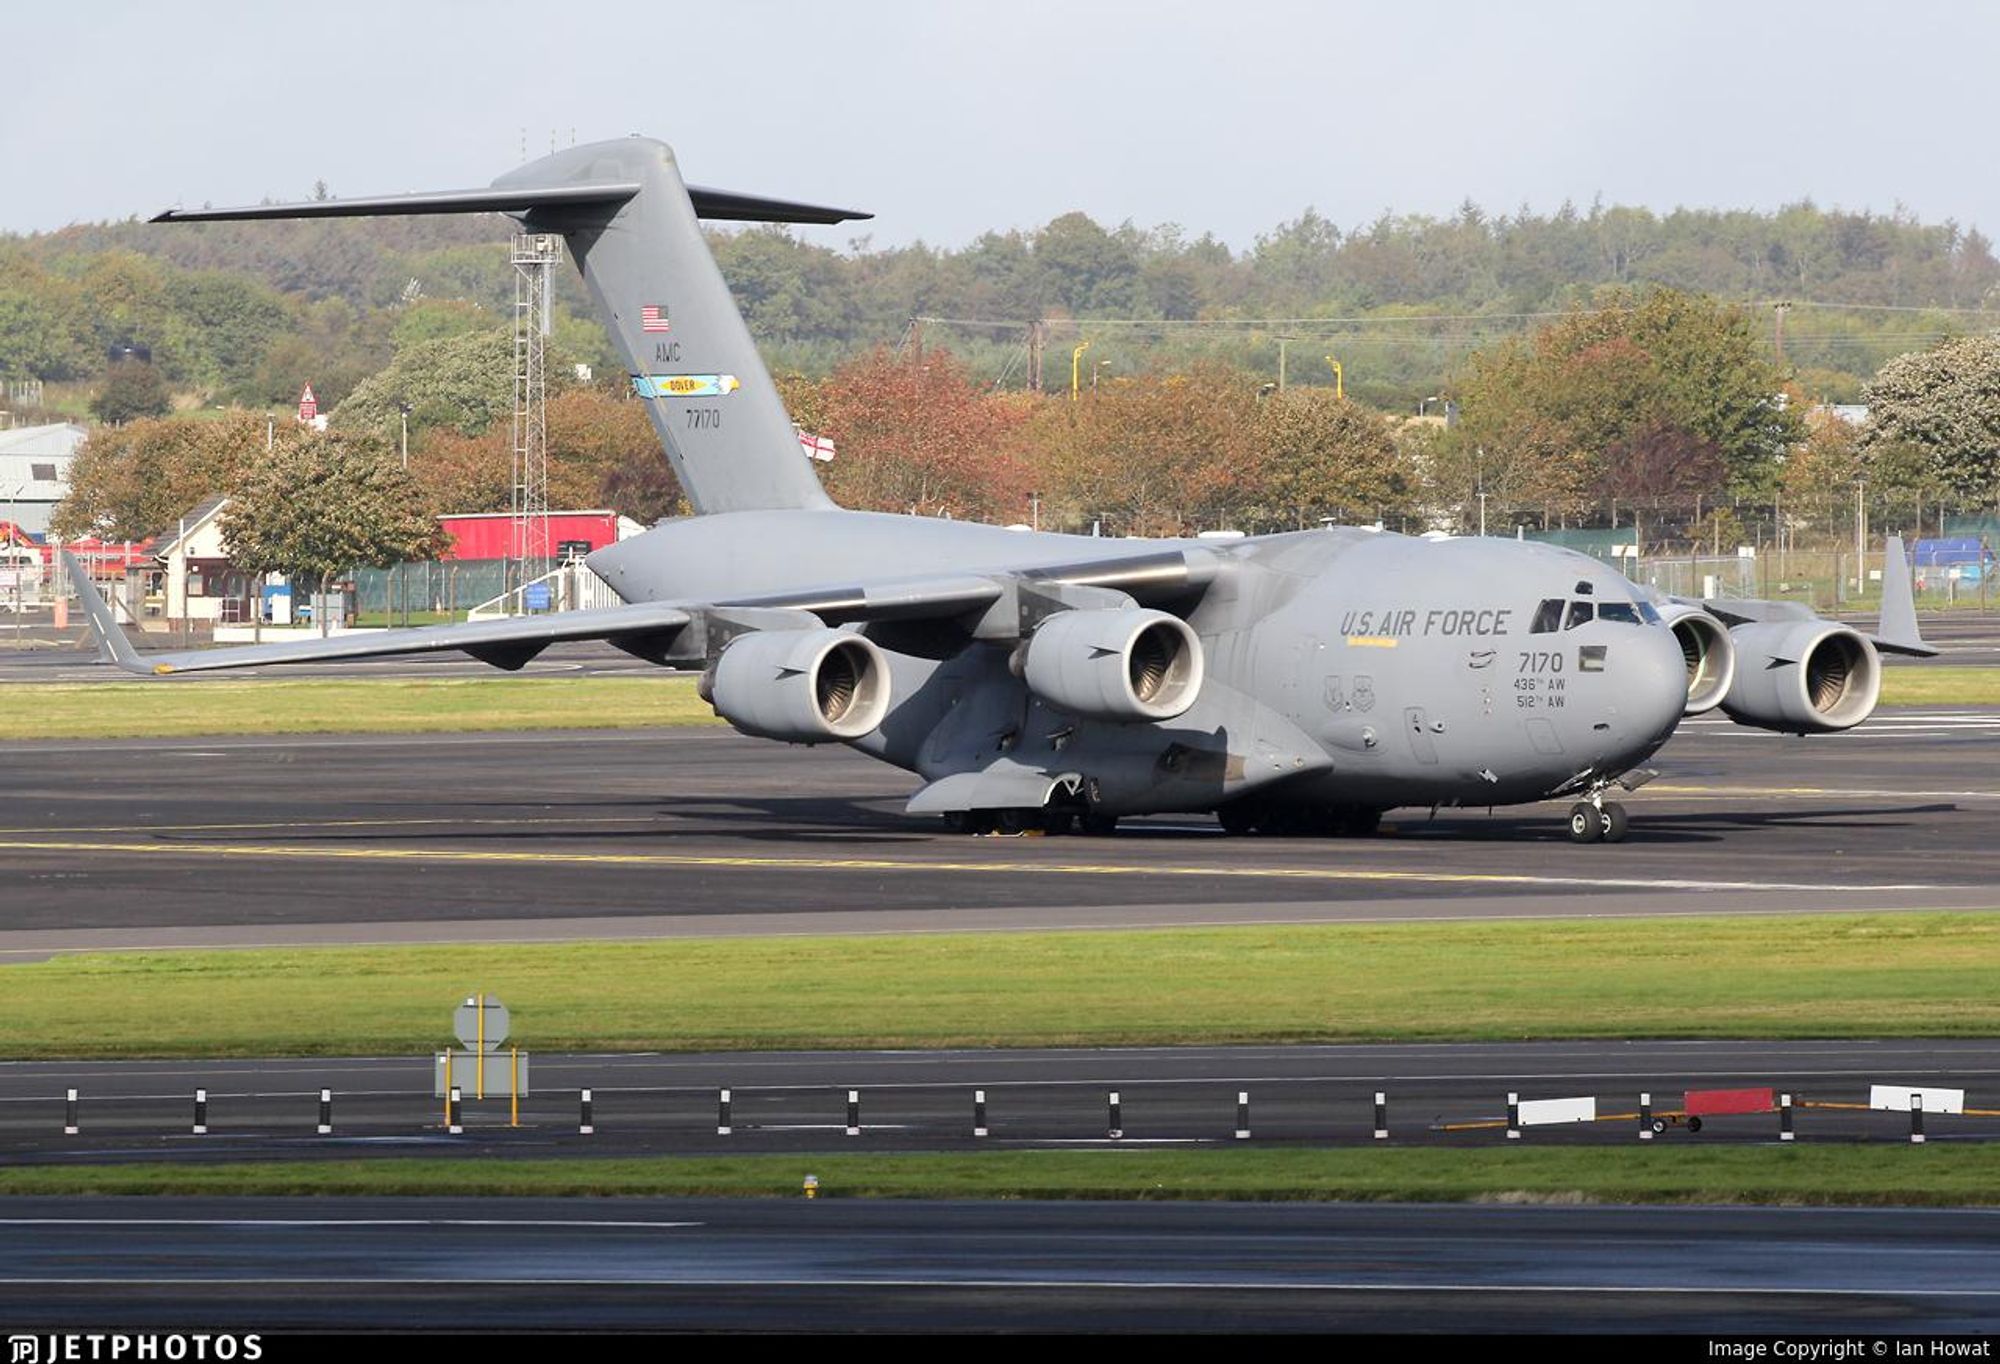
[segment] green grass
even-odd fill
[[[1990,1035],[2000,1031],[2000,914],[1937,914],[1330,925],[996,934],[956,934],[89,954],[7,966],[0,973],[0,1054],[13,1057],[419,1054],[449,1042],[450,1008],[475,990],[498,994],[512,1010],[515,1042],[537,1050],[1098,1045],[1538,1037],[1824,1037]]]
[[[1229,1199],[1307,1201],[1507,1201],[1857,1205],[1964,1205],[2000,1203],[2000,1146],[1801,1145],[1793,1147],[1639,1146],[1495,1149],[1122,1151],[888,1155],[797,1155],[708,1158],[449,1160],[431,1158],[220,1164],[135,1164],[89,1167],[0,1168],[0,1194],[687,1196],[799,1197],[805,1173],[818,1176],[821,1197],[1124,1199]]]
[[[1915,665],[1899,664],[1884,669],[1880,704],[1888,706],[1933,705],[2000,705],[2000,668],[1941,665]]]
[[[154,682],[8,685],[0,717],[0,739],[155,737],[299,733],[394,733],[676,726],[719,723],[696,694],[692,676],[663,674],[631,677],[523,677],[455,678],[416,681],[340,680],[189,679]]]

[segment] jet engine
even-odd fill
[[[828,629],[760,631],[739,636],[725,647],[703,685],[703,695],[721,716],[743,733],[790,742],[809,743],[856,740],[877,728],[887,712],[890,697],[889,668],[878,646],[858,634]]]
[[[1031,691],[1059,709],[1084,718],[1124,723],[1168,720],[1183,714],[1195,701],[1204,678],[1204,655],[1198,636],[1185,621],[1164,612],[1136,607],[1070,610],[1045,618],[1026,644],[1020,671]]]
[[[1872,642],[1854,630],[1829,621],[1755,622],[1732,629],[1738,664],[1722,705],[1736,723],[1788,733],[1830,732],[1848,729],[1867,719],[1877,704],[1881,681],[1881,662]]]
[[[1732,685],[1736,663],[1736,648],[1730,632],[1717,618],[1695,606],[1676,606],[1663,609],[1662,616],[1680,646],[1687,669],[1688,692],[1685,715],[1703,714],[1722,704]]]

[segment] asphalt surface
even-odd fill
[[[1595,1097],[1601,1122],[1531,1128],[1528,1143],[1634,1143],[1641,1093],[1661,1116],[1681,1109],[1688,1089],[1767,1088],[1794,1095],[1796,1139],[1909,1143],[1907,1115],[1864,1111],[1874,1084],[1964,1089],[1975,1115],[1927,1117],[1929,1143],[2000,1139],[2000,1039],[1781,1042],[1662,1041],[1463,1044],[532,1056],[516,1128],[501,1084],[479,1102],[469,1066],[456,1074],[466,1093],[461,1136],[448,1135],[427,1057],[0,1063],[0,1160],[18,1164],[469,1155],[555,1156],[1002,1149],[1164,1145],[1236,1145],[1237,1095],[1249,1094],[1250,1143],[1265,1145],[1375,1145],[1373,1094],[1386,1094],[1391,1144],[1478,1147],[1503,1143],[1506,1099]],[[1766,1113],[1708,1118],[1698,1135],[1676,1125],[1654,1140],[1701,1144],[1776,1142],[1780,1120]],[[333,1134],[317,1134],[320,1089],[333,1091]],[[579,1090],[593,1090],[593,1135],[579,1133]],[[195,1090],[208,1091],[207,1134],[192,1134]],[[988,1136],[973,1136],[975,1090],[986,1092]],[[67,1089],[78,1089],[78,1135],[64,1135]],[[847,1093],[859,1093],[859,1136],[846,1135]],[[720,1090],[730,1090],[730,1134],[718,1133]],[[1119,1093],[1121,1138],[1110,1138],[1110,1093]]]
[[[1856,732],[1805,740],[1768,735],[1706,716],[1688,722],[1657,759],[1662,777],[1629,798],[1633,833],[1623,845],[1571,846],[1556,806],[1393,814],[1382,836],[1362,839],[1226,838],[1209,817],[1131,821],[1112,838],[967,838],[901,813],[914,779],[842,749],[779,746],[715,728],[651,731],[10,743],[0,748],[15,793],[0,820],[0,962],[88,948],[753,933],[925,931],[1177,923],[2000,907],[2000,709],[1884,711]]]
[[[1300,1330],[1907,1333],[2000,1330],[2000,1287],[1993,1275],[2000,1215],[1990,1211],[1548,1207],[649,1200],[96,1200],[0,1199],[0,1322],[9,1330],[183,1326],[214,1330],[477,1328],[1236,1332]]]

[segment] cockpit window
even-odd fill
[[[1640,623],[1641,617],[1637,604],[1605,602],[1598,608],[1598,615],[1601,620],[1635,624]]]
[[[1592,620],[1594,615],[1594,608],[1592,603],[1584,601],[1575,601],[1570,603],[1564,629],[1573,629]]]
[[[1565,602],[1561,599],[1544,599],[1534,613],[1529,632],[1535,634],[1556,632],[1560,628]]]

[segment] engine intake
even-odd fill
[[[829,629],[794,631],[760,631],[740,636],[724,648],[703,691],[718,713],[740,731],[756,736],[801,743],[854,740],[878,728],[888,709],[890,693],[888,664],[876,644],[857,634]]]
[[[1124,723],[1149,722],[1175,718],[1194,705],[1204,678],[1204,657],[1199,638],[1185,621],[1163,612],[1135,607],[1065,611],[1042,621],[1027,644],[1021,673],[1032,691],[1056,707],[1079,717]]]
[[[1788,733],[1830,732],[1848,729],[1866,720],[1876,707],[1881,686],[1881,664],[1873,643],[1856,631],[1828,621],[1751,623],[1731,630],[1739,663],[1722,705],[1736,723]]]
[[[1697,607],[1683,606],[1662,613],[1680,646],[1687,670],[1688,691],[1685,715],[1702,714],[1723,703],[1733,683],[1736,666],[1736,648],[1730,632],[1718,619]]]

